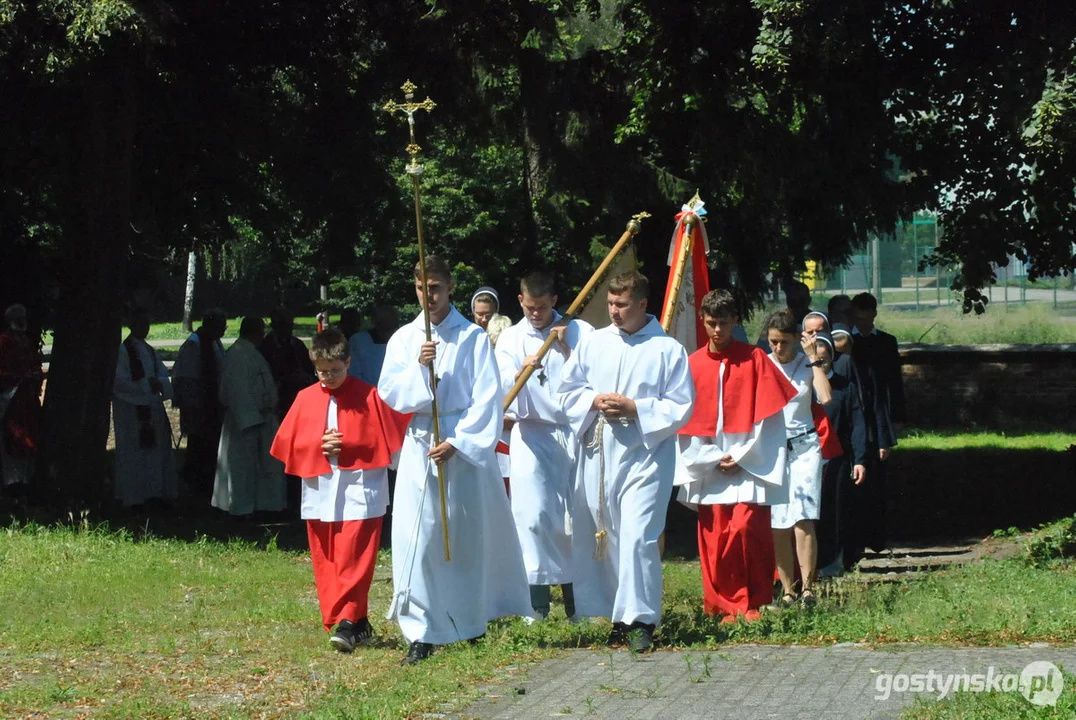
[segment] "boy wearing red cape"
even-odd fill
[[[301,517],[306,520],[314,574],[324,627],[331,632],[330,643],[340,652],[350,652],[374,636],[368,617],[368,597],[380,542],[382,522],[389,503],[388,467],[401,447],[410,416],[395,412],[382,401],[375,387],[347,374],[350,361],[348,342],[338,329],[328,329],[314,336],[309,353],[320,381],[299,392],[279,429],[269,453],[285,463],[286,473],[302,478]]]
[[[796,391],[761,349],[732,338],[739,316],[734,297],[726,290],[713,290],[703,298],[700,311],[710,342],[690,356],[689,363],[696,390],[696,401],[690,421],[679,432],[679,457],[675,483],[680,486],[679,501],[698,510],[698,534],[705,612],[733,622],[740,614],[749,620],[758,618],[759,609],[773,601],[774,544],[770,525],[770,505],[788,501],[785,426],[782,410]]]

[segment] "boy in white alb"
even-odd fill
[[[608,616],[614,623],[610,644],[627,641],[633,651],[647,651],[653,646],[652,634],[661,617],[662,575],[659,540],[663,531],[676,461],[676,432],[689,419],[694,400],[694,389],[686,351],[679,342],[665,334],[655,317],[646,313],[649,284],[645,276],[632,270],[612,278],[606,299],[612,324],[587,335],[566,362],[559,391],[561,406],[580,442],[573,510],[573,574],[577,612],[581,617]]]
[[[571,560],[572,526],[570,517],[573,485],[572,469],[578,443],[557,398],[564,366],[574,349],[593,328],[581,320],[561,323],[562,317],[554,310],[557,300],[552,277],[536,271],[521,280],[519,300],[525,318],[501,333],[496,348],[503,389],[507,394],[526,367],[536,368],[508,410],[507,417],[514,422],[509,448],[513,478],[511,503],[528,577],[532,608],[539,617],[545,618],[550,612],[550,585],[562,585],[566,615],[571,618],[575,613]],[[558,337],[540,364],[535,355],[552,332]]]
[[[489,620],[508,615],[531,615],[523,560],[494,451],[503,426],[503,396],[496,362],[488,336],[451,306],[452,276],[447,262],[434,255],[426,257],[426,285],[422,283],[420,268],[414,269],[416,298],[428,308],[433,340],[426,341],[423,314],[401,328],[390,338],[378,388],[385,402],[400,412],[414,413],[400,456],[393,506],[393,548],[394,600],[390,615],[396,618],[410,646],[405,665],[428,658],[434,646],[483,636]],[[451,560],[445,561],[437,466],[444,470]],[[437,406],[441,435],[440,444],[433,443],[431,372],[437,374]]]

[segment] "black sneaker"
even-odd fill
[[[626,623],[618,622],[614,622],[613,627],[608,640],[608,645],[612,646],[624,644],[627,640],[628,636],[629,627]]]
[[[353,626],[355,636],[356,644],[366,644],[374,639],[374,630],[367,617],[363,617],[356,622]]]
[[[407,656],[401,661],[401,665],[411,665],[416,664],[426,659],[432,655],[434,648],[433,644],[416,641],[410,644]]]
[[[653,633],[656,626],[640,622],[633,622],[629,628],[627,637],[629,651],[636,653],[647,652],[653,648]]]
[[[330,638],[330,644],[337,650],[344,653],[349,653],[353,651],[359,642],[358,636],[359,626],[358,624],[348,620],[341,620]]]

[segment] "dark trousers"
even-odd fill
[[[851,491],[852,537],[849,544],[854,557],[844,557],[846,566],[858,561],[866,548],[878,553],[886,548],[886,463],[877,459],[877,450],[872,448],[866,468],[866,479],[861,485],[853,486]]]
[[[210,426],[188,433],[183,478],[197,499],[209,502],[212,495],[216,473],[218,448],[221,434],[221,426]]]
[[[818,554],[817,567],[823,568],[835,561],[841,552],[846,556],[856,555],[855,546],[853,504],[854,481],[851,476],[851,463],[843,456],[829,461],[824,467],[820,511],[820,518],[816,523],[816,533],[818,544]]]

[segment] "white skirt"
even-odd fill
[[[771,528],[776,529],[789,529],[802,520],[818,520],[820,516],[820,503],[822,487],[822,470],[823,464],[818,435],[813,433],[790,441],[791,450],[788,454],[787,464],[789,485],[789,502],[785,504],[775,504],[771,506]]]

